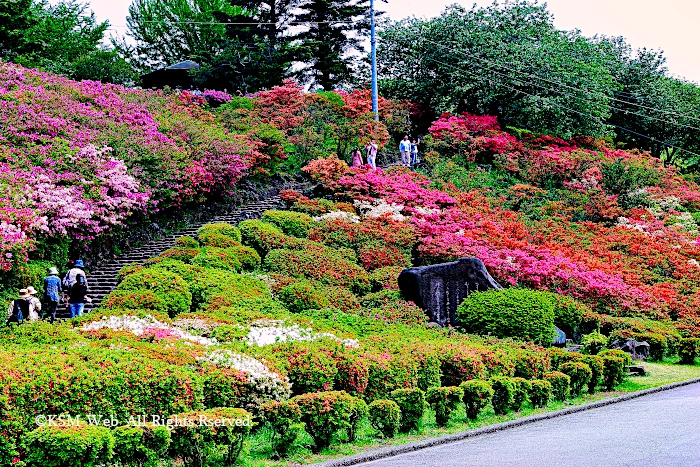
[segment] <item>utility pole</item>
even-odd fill
[[[376,49],[375,13],[374,0],[370,0],[371,30],[371,58],[372,80],[372,110],[374,114],[374,119],[379,122],[378,95],[377,72]]]

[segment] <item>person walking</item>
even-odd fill
[[[8,309],[8,316],[6,324],[15,323],[21,324],[29,316],[31,303],[28,299],[30,296],[27,289],[21,289],[19,292],[19,297],[11,302]]]
[[[71,318],[82,316],[85,303],[90,300],[87,296],[87,292],[88,290],[86,281],[84,276],[77,276],[77,280],[70,288],[67,299]]]
[[[84,269],[84,264],[81,258],[75,261],[73,266],[66,274],[62,282],[63,290],[67,292],[69,291],[73,284],[77,283],[77,279],[80,275],[85,279],[85,283],[87,287],[87,282],[86,275]]]
[[[49,318],[52,325],[55,321],[57,308],[60,301],[60,296],[59,296],[62,286],[61,281],[58,276],[58,270],[54,267],[50,267],[48,273],[49,275],[44,280],[44,294],[43,296],[46,307],[45,311]]]
[[[352,167],[355,168],[360,167],[363,165],[363,161],[361,152],[359,148],[355,147],[352,152]]]
[[[418,146],[420,143],[420,139],[416,140],[415,139],[412,141],[411,148],[411,167],[415,167],[417,163],[418,150]]]
[[[410,161],[411,143],[407,134],[400,143],[399,147],[401,158],[401,164],[407,167],[410,165]]]
[[[377,143],[373,140],[372,139],[368,145],[365,148],[367,155],[367,163],[371,166],[373,170],[377,170],[376,162],[376,158],[378,150]]]
[[[33,286],[28,286],[27,290],[29,294],[29,298],[28,299],[30,303],[29,318],[28,316],[29,321],[37,321],[41,318],[39,312],[41,311],[42,307],[41,301],[36,297],[37,291]]]

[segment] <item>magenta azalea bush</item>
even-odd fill
[[[121,224],[134,213],[149,213],[232,193],[235,184],[254,167],[262,167],[270,158],[258,151],[260,144],[245,135],[234,134],[225,129],[206,108],[204,100],[184,91],[179,95],[137,90],[90,81],[74,82],[62,77],[0,62],[0,269],[9,270],[15,263],[24,261],[39,237],[65,237],[89,240]],[[222,101],[231,100],[224,93],[210,92],[208,97]]]

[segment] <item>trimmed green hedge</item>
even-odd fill
[[[277,226],[284,234],[299,238],[307,238],[309,231],[316,225],[310,215],[298,212],[287,211],[268,210],[264,212],[261,220]]]
[[[493,289],[483,292],[475,292],[469,295],[458,308],[457,317],[460,324],[467,332],[484,335],[490,335],[501,338],[512,337],[532,341],[546,346],[552,343],[554,332],[554,306],[548,294],[526,289],[511,288],[502,290]]]

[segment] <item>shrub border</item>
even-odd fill
[[[310,465],[313,467],[339,467],[352,466],[362,463],[383,459],[421,450],[432,447],[448,444],[483,435],[497,432],[563,416],[624,402],[645,396],[694,384],[700,383],[700,377],[688,380],[669,384],[627,394],[609,399],[601,400],[578,406],[504,422],[466,431],[401,445],[377,449],[347,457]]]

